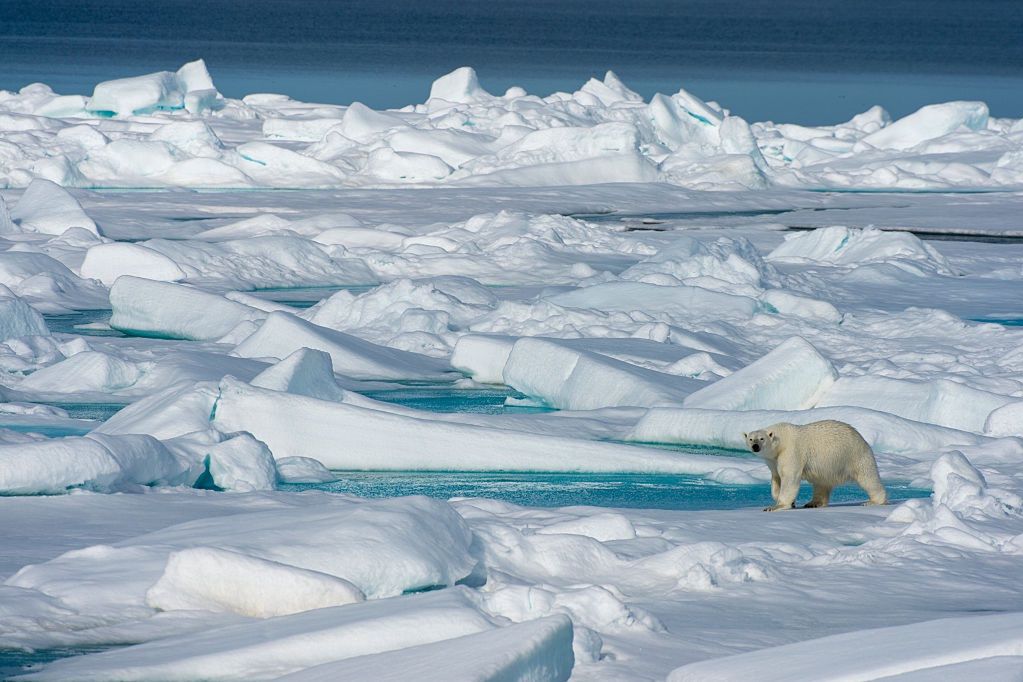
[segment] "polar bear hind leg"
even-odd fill
[[[856,483],[869,495],[869,501],[865,504],[872,505],[883,505],[888,503],[887,492],[880,478],[875,464],[871,462],[872,466],[864,467],[865,470],[860,473],[855,479]]]

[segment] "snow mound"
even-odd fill
[[[567,616],[558,615],[385,653],[357,657],[313,667],[281,678],[293,682],[325,682],[348,679],[372,679],[380,682],[414,680],[425,682],[500,682],[516,680],[524,682],[561,682],[569,680],[575,661],[572,648],[573,634],[572,622]]]
[[[796,410],[812,407],[823,393],[834,383],[838,376],[830,361],[821,355],[814,346],[801,337],[791,337],[751,364],[689,395],[683,402],[686,408],[733,410]]]
[[[207,589],[216,594],[233,579],[236,570],[251,571],[252,590],[240,588],[236,596],[223,595],[221,607],[261,609],[255,602],[245,603],[249,596],[259,601],[257,585],[269,569],[279,576],[288,566],[342,579],[355,586],[368,599],[382,599],[406,593],[451,586],[473,573],[477,564],[469,549],[473,536],[466,523],[448,503],[423,496],[377,500],[327,499],[316,505],[243,512],[186,522],[112,545],[97,545],[67,552],[47,562],[24,567],[5,583],[10,586],[33,589],[61,600],[66,606],[107,619],[111,623],[134,621],[156,615],[146,603],[147,593],[166,573],[170,554],[198,547],[211,547],[282,565],[276,568],[232,558],[201,556],[201,564],[217,572],[199,575],[174,573],[187,585],[174,584],[191,593],[174,599],[189,599]],[[303,605],[311,608],[316,592],[309,580],[301,580]],[[267,610],[287,608],[283,595],[265,597]],[[337,585],[329,592],[321,592],[327,605],[338,597]],[[159,590],[160,598],[167,598],[167,591]],[[64,580],[65,575],[75,575],[75,580]],[[209,580],[208,589],[198,584]]]
[[[811,679],[823,682],[843,680],[873,680],[971,662],[997,657],[1023,655],[1023,613],[1002,614],[942,619],[907,625],[858,631],[689,664],[673,671],[668,677],[669,682],[721,682],[743,679],[757,679],[765,682],[798,679]]]
[[[1014,400],[993,410],[988,416],[984,424],[983,432],[991,437],[1023,436],[1023,400]]]
[[[107,286],[111,286],[121,275],[130,275],[151,280],[173,282],[185,279],[187,275],[173,260],[153,250],[139,244],[118,242],[93,246],[86,253],[80,272],[83,277],[97,279]]]
[[[503,370],[504,383],[553,407],[572,410],[584,410],[622,406],[651,406],[659,404],[680,403],[684,397],[701,386],[703,382],[653,371],[590,352],[568,348],[555,341],[526,337],[515,342]]]
[[[84,437],[70,437],[13,445],[0,445],[0,493],[9,495],[60,494],[74,488],[85,488],[100,491],[116,491],[144,485],[188,483],[190,463],[168,450],[160,441],[145,435],[110,436],[99,434],[91,434]]]
[[[176,72],[165,71],[136,77],[118,79],[97,84],[88,104],[88,111],[95,113],[122,116],[149,112],[158,109],[187,109],[194,114],[209,108],[220,98],[202,59],[185,64]]]
[[[628,268],[619,275],[621,279],[670,286],[684,284],[727,293],[739,293],[751,296],[757,296],[768,281],[777,281],[778,275],[772,266],[766,264],[751,243],[744,239],[738,240],[723,238],[711,243],[705,243],[687,236],[682,236],[655,254]]]
[[[786,235],[785,241],[766,256],[766,260],[773,262],[822,263],[832,265],[854,267],[870,263],[892,263],[915,274],[935,273],[953,276],[957,272],[940,253],[911,233],[887,231],[871,228],[859,229],[835,226]]]
[[[30,184],[10,213],[10,216],[21,231],[60,235],[74,227],[82,228],[98,236],[99,232],[94,221],[86,214],[81,205],[74,197],[59,185],[46,179],[36,178]]]
[[[174,552],[169,555],[164,573],[146,594],[147,605],[159,610],[191,610],[224,611],[255,618],[268,618],[364,601],[365,597],[359,589],[346,580],[330,575],[213,547],[195,547]]]
[[[39,370],[25,378],[19,385],[19,390],[46,393],[109,392],[132,386],[142,377],[142,371],[137,364],[106,353],[95,351],[85,351],[76,354],[62,361]]]
[[[113,328],[133,335],[163,338],[209,341],[221,338],[242,322],[262,319],[266,313],[197,288],[125,275],[116,280],[110,290],[110,302],[113,313],[109,324]]]
[[[337,477],[332,473],[317,460],[306,457],[283,457],[276,460],[279,480],[290,483],[313,483],[334,481]]]
[[[322,351],[329,354],[335,370],[343,375],[359,379],[405,380],[413,379],[435,380],[453,377],[446,362],[419,354],[378,345],[348,334],[316,325],[284,312],[271,312],[258,330],[237,346],[233,352],[242,357],[259,358],[284,358],[302,347]]]

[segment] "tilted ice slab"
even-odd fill
[[[453,680],[468,682],[501,682],[513,680],[536,682],[562,682],[568,680],[574,666],[572,621],[566,615],[556,615],[474,634],[389,652],[347,659],[337,663],[324,664],[280,678],[292,682],[329,682],[347,679],[373,679],[381,682],[415,680],[423,682],[449,682]]]
[[[956,675],[965,669],[952,666],[1005,656],[1016,657],[1023,656],[1023,613],[1001,614],[941,619],[906,625],[858,631],[689,664],[673,671],[668,677],[669,682],[722,682],[744,679],[757,679],[765,682],[798,679],[811,679],[823,682],[851,682],[895,678],[904,679],[965,679]],[[935,673],[934,677],[922,677],[929,671]]]
[[[419,354],[378,345],[348,334],[316,325],[284,312],[272,312],[257,330],[237,346],[234,351],[238,356],[254,358],[284,358],[301,348],[320,350],[330,355],[335,372],[357,379],[405,380],[450,380],[456,376],[445,361]]]
[[[417,595],[372,601],[353,605],[318,609],[287,616],[213,629],[194,635],[177,636],[114,651],[61,660],[34,674],[36,679],[69,680],[195,680],[274,679],[315,666],[462,637],[492,630],[496,627],[492,620],[479,611],[467,590],[456,588]]]
[[[894,454],[931,452],[952,446],[978,445],[990,442],[988,438],[974,433],[910,420],[883,412],[854,407],[832,407],[793,411],[771,410],[757,410],[741,411],[658,407],[649,410],[639,421],[626,439],[637,442],[660,443],[688,443],[740,449],[746,449],[743,433],[781,422],[803,424],[826,419],[834,419],[851,424],[875,450]]]
[[[683,386],[694,390],[707,384],[691,384],[690,379],[726,376],[739,367],[738,361],[723,354],[721,349],[707,343],[698,335],[678,334],[673,337],[666,325],[662,325],[663,341],[640,337],[626,338],[575,338],[563,339],[536,337],[545,342],[555,343],[566,349],[591,355],[595,354],[619,363],[626,363],[633,367],[654,370],[659,380],[672,381],[673,376],[679,378],[679,382],[672,384],[672,390],[680,390]],[[505,384],[504,369],[519,337],[495,334],[464,334],[459,337],[451,357],[452,366],[480,383]]]
[[[686,408],[732,410],[794,410],[812,407],[823,393],[834,383],[838,376],[830,361],[821,355],[812,344],[800,337],[792,337],[777,346],[758,360],[688,396],[684,402]]]
[[[275,457],[311,456],[333,470],[372,470],[651,472],[705,474],[727,467],[754,469],[758,463],[718,457],[671,454],[658,450],[476,426],[432,418],[430,413],[390,412],[352,404],[341,404],[257,388],[227,377],[221,383],[211,424],[225,433],[247,431],[269,446]]]
[[[504,383],[553,407],[571,410],[587,410],[605,407],[634,406],[646,407],[661,404],[680,403],[685,396],[703,386],[704,382],[649,370],[594,353],[568,348],[555,341],[529,337],[520,339],[514,343],[502,372]]]
[[[963,384],[945,379],[922,381],[903,380],[870,375],[855,377],[841,377],[829,388],[817,403],[817,407],[842,406],[857,406],[900,416],[910,420],[938,425],[960,430],[984,433],[989,416],[996,410],[1009,404],[1020,403],[1020,399],[980,390]]]
[[[131,334],[164,338],[205,341],[218,340],[243,322],[262,319],[266,316],[264,312],[197,288],[125,275],[116,280],[110,290],[110,302],[113,313],[109,324],[113,328]]]

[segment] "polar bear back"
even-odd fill
[[[859,433],[851,425],[835,420],[824,420],[802,425],[779,423],[764,429],[773,434],[777,444],[775,454],[779,460],[790,458],[802,468],[803,477],[811,483],[834,487],[851,480],[857,480],[861,473],[876,469],[876,463],[870,447]]]

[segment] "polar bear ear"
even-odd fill
[[[744,439],[748,438],[748,435],[745,431],[743,434]]]
[[[768,435],[769,438],[773,438],[774,435],[772,431],[771,433],[770,430],[767,435]]]

